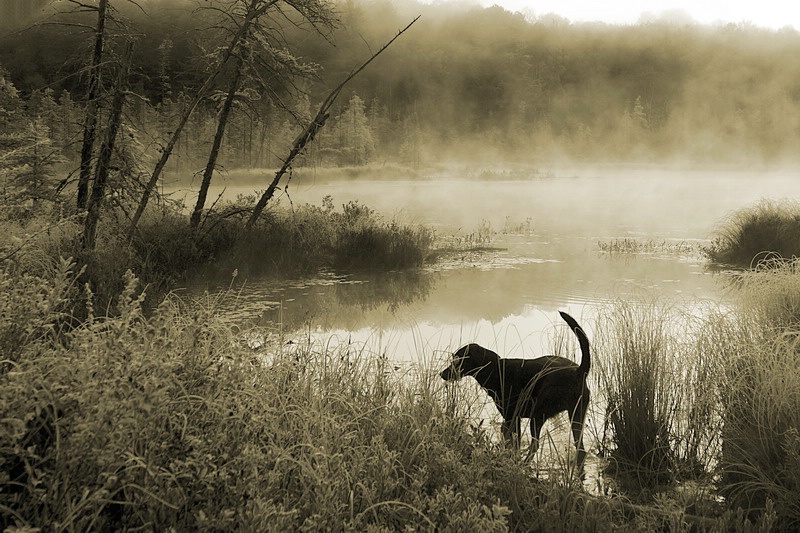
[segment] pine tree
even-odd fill
[[[344,159],[341,163],[356,166],[366,164],[373,156],[376,151],[363,100],[354,93],[347,105],[338,118],[337,126],[339,130],[342,153]]]

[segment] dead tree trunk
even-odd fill
[[[93,57],[89,72],[89,86],[87,96],[86,114],[83,135],[77,192],[77,208],[86,209],[89,190],[89,183],[92,170],[92,158],[95,144],[98,109],[97,99],[99,94],[100,82],[100,64],[102,59],[105,37],[105,26],[108,0],[100,0],[98,7],[98,19],[95,34],[95,41]]]
[[[106,137],[100,149],[95,177],[91,189],[91,195],[88,200],[87,213],[82,241],[82,245],[85,250],[94,250],[96,242],[96,234],[102,203],[106,190],[114,146],[121,121],[121,117],[127,92],[128,76],[133,45],[130,41],[126,48],[120,67],[114,96],[112,101]]]
[[[313,141],[319,131],[323,127],[329,116],[330,109],[346,84],[356,76],[384,51],[398,38],[412,26],[420,17],[416,16],[406,27],[401,30],[387,43],[356,69],[351,72],[338,86],[331,91],[321,105],[314,119],[309,123],[295,140],[291,149],[281,168],[277,171],[272,181],[255,206],[245,226],[245,230],[250,231],[262,213],[278,186],[281,179],[286,173],[294,160],[304,149],[307,145]]]
[[[195,97],[186,109],[179,123],[173,132],[159,159],[147,184],[132,219],[128,231],[128,239],[132,238],[151,196],[166,165],[173,152],[183,130],[200,101],[205,97],[207,92],[229,61],[240,42],[250,29],[251,25],[272,6],[276,4],[278,0],[272,0],[258,4],[263,0],[252,0],[249,6],[247,15],[239,28],[230,41],[217,68],[206,80],[198,91]]]
[[[193,230],[197,229],[200,223],[202,211],[204,207],[211,181],[218,157],[224,135],[226,125],[230,116],[236,94],[243,75],[243,58],[239,56],[236,63],[234,74],[221,110],[219,116],[217,128],[198,194],[198,198],[194,209],[190,218],[190,226]]]

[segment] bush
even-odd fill
[[[800,203],[792,201],[773,202],[765,200],[753,207],[740,210],[732,214],[716,231],[717,235],[711,245],[705,249],[705,253],[710,260],[716,263],[738,266],[747,268],[754,266],[762,259],[776,257],[789,259],[800,255]]]

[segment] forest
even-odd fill
[[[0,0],[0,96],[0,531],[25,531],[798,531],[800,525],[800,375],[785,370],[800,367],[800,205],[768,202],[732,214],[703,252],[732,295],[719,308],[702,301],[702,313],[614,297],[596,319],[591,377],[603,434],[590,435],[599,476],[592,488],[568,455],[536,464],[499,440],[477,415],[477,391],[443,384],[437,355],[421,339],[415,361],[404,367],[385,350],[356,345],[348,335],[312,343],[311,329],[290,332],[283,320],[263,326],[225,316],[222,303],[238,305],[248,280],[269,278],[278,290],[321,273],[337,288],[356,274],[375,275],[376,282],[351,284],[381,304],[421,299],[434,282],[418,274],[442,258],[474,271],[467,254],[499,252],[477,231],[448,240],[423,224],[402,224],[359,202],[281,205],[273,196],[301,166],[359,178],[398,168],[410,179],[425,179],[427,168],[484,168],[516,163],[536,175],[525,185],[538,192],[540,169],[571,164],[639,165],[780,170],[798,163],[800,135],[800,33],[791,29],[775,31],[747,25],[703,26],[665,18],[630,26],[576,24],[554,15],[526,15],[464,3],[367,0]],[[233,175],[249,177],[258,192],[229,202],[209,197],[210,185]],[[609,244],[627,266],[645,244],[628,238]],[[197,279],[226,283],[228,289],[195,297],[181,291]],[[162,193],[164,183],[190,185],[194,206]],[[584,255],[598,253],[580,240]]]
[[[391,50],[352,81],[331,112],[331,119],[296,164],[320,166],[351,166],[386,160],[416,167],[451,158],[536,162],[669,162],[779,165],[794,160],[800,146],[800,68],[793,59],[800,50],[800,34],[791,30],[773,31],[745,25],[703,26],[661,20],[635,26],[575,24],[555,16],[528,17],[496,7],[484,9],[467,5],[350,1],[331,6],[335,24],[310,32],[311,23],[291,20],[274,35],[295,72],[248,72],[237,93],[218,161],[227,168],[280,166],[299,130],[310,121],[320,101],[358,63],[419,14],[421,19]],[[149,0],[133,5],[127,2],[112,3],[120,19],[109,31],[108,57],[120,56],[125,39],[135,39],[130,78],[131,97],[124,119],[126,149],[151,158],[163,147],[183,108],[196,96],[209,70],[209,54],[225,44],[212,12],[189,0]],[[81,24],[92,26],[90,13],[54,14],[46,11],[26,26],[6,33],[0,41],[0,61],[6,81],[17,90],[18,106],[48,129],[47,135],[68,161],[77,159],[75,138],[86,96],[86,63],[92,38]],[[223,72],[191,117],[167,169],[188,173],[203,164],[230,72]]]

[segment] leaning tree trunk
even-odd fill
[[[303,130],[295,140],[289,154],[280,168],[276,173],[268,187],[259,199],[245,225],[245,231],[250,231],[261,215],[266,206],[271,199],[282,178],[290,168],[295,158],[302,153],[306,146],[312,142],[329,117],[329,113],[331,108],[346,84],[359,74],[363,70],[416,22],[421,17],[417,16],[406,27],[401,30],[389,41],[356,69],[354,70],[330,92],[321,105],[315,117]]]
[[[190,218],[190,226],[192,230],[196,230],[200,223],[202,211],[204,207],[213,174],[215,169],[225,130],[233,105],[234,100],[243,74],[243,59],[240,54],[237,60],[233,77],[220,113],[217,128],[198,194],[198,198],[194,209]]]
[[[77,208],[86,209],[89,190],[89,184],[92,168],[92,158],[96,136],[96,132],[98,109],[97,101],[100,83],[100,64],[102,59],[105,37],[105,26],[108,0],[100,0],[98,7],[98,20],[96,29],[94,50],[91,67],[89,71],[89,85],[87,97],[86,117],[84,126],[77,193]]]
[[[195,97],[185,110],[182,117],[163,150],[143,193],[128,229],[128,239],[132,238],[134,234],[160,176],[173,152],[183,130],[194,111],[232,56],[237,46],[249,30],[251,25],[270,7],[278,1],[272,0],[259,6],[259,0],[252,0],[248,10],[248,14],[241,26],[231,40],[217,68],[206,80],[198,91]]]
[[[121,64],[109,117],[109,124],[106,137],[101,147],[97,165],[97,169],[88,203],[87,213],[82,241],[83,248],[87,250],[94,250],[96,242],[96,234],[102,203],[104,197],[110,169],[111,158],[113,154],[114,146],[121,121],[121,117],[127,91],[128,76],[133,44],[129,42]]]

